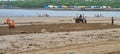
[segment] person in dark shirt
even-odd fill
[[[114,23],[114,18],[112,16],[111,20],[112,26]]]

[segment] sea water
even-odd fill
[[[65,11],[61,10],[57,11],[53,10],[37,10],[23,9],[0,9],[0,16],[45,16],[43,15],[48,14],[50,16],[80,16],[78,15],[83,14],[90,17],[94,17],[96,15],[101,15],[105,17],[120,17],[120,11]]]

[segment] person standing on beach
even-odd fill
[[[113,26],[114,23],[114,19],[113,16],[111,20]]]
[[[7,23],[10,30],[11,27],[11,23],[9,18],[6,19],[6,25]]]
[[[6,24],[9,24],[10,23],[10,19],[8,17],[6,20]]]
[[[80,14],[79,18],[82,18],[82,15]]]
[[[83,17],[84,23],[87,23],[87,20],[85,19],[86,17],[83,13]]]

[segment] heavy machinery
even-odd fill
[[[75,23],[82,23],[80,22],[84,23],[87,23],[87,20],[83,17],[77,17],[79,18],[75,18]]]

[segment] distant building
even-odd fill
[[[93,1],[91,0],[84,0],[87,1]]]

